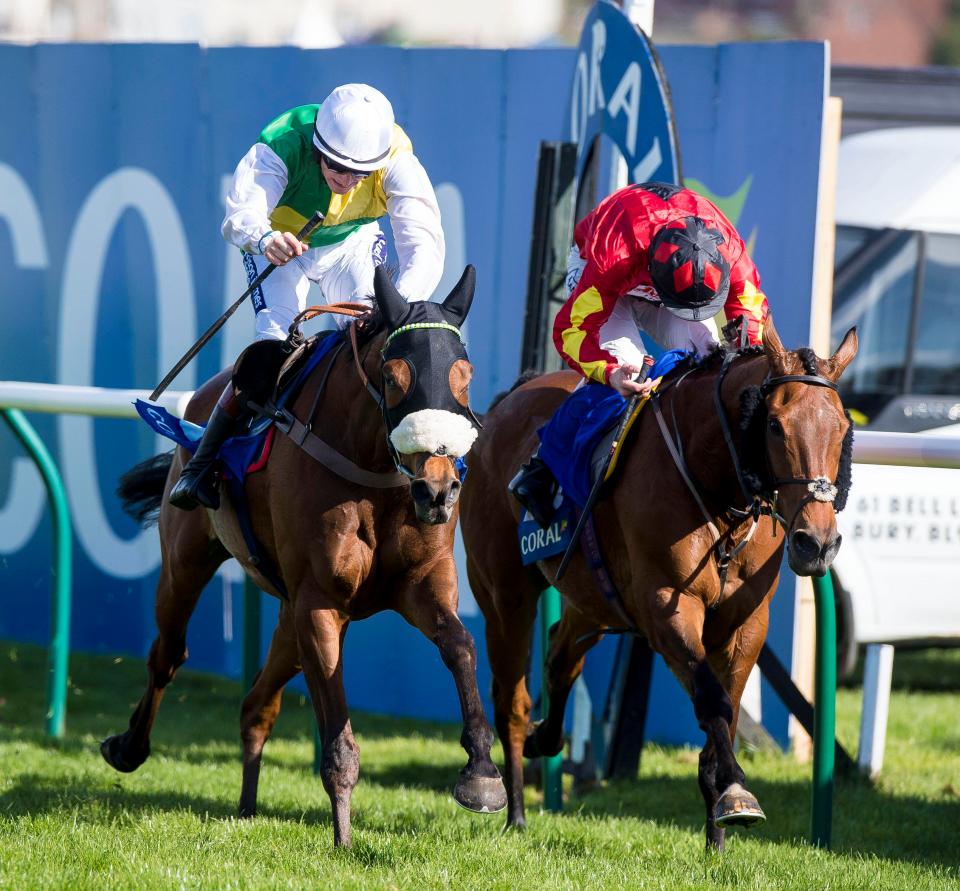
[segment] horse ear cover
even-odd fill
[[[474,266],[467,265],[460,279],[442,304],[443,308],[451,317],[452,323],[459,327],[468,314],[474,295],[476,280],[476,271]]]
[[[408,309],[407,301],[400,295],[392,281],[388,271],[384,265],[379,265],[374,272],[374,295],[388,331],[392,331],[399,327]]]

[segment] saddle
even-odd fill
[[[322,343],[327,337],[335,337],[338,331],[321,331],[309,338],[291,337],[286,340],[265,340],[252,343],[240,355],[234,365],[232,380],[238,399],[243,407],[253,415],[250,425],[251,431],[263,419],[268,417],[265,405],[282,406],[294,396],[307,375],[303,373],[309,361],[310,371],[335,345]]]

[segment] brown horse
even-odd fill
[[[119,771],[133,771],[149,756],[149,734],[165,689],[187,656],[185,630],[200,594],[222,561],[233,554],[260,588],[281,599],[279,619],[264,665],[242,705],[243,778],[239,814],[254,816],[262,752],[279,712],[283,687],[302,669],[311,695],[322,742],[321,778],[332,803],[335,845],[351,844],[350,800],[359,772],[358,748],[351,729],[343,683],[342,646],[350,622],[392,608],[435,643],[457,686],[465,726],[461,739],[469,758],[452,793],[459,804],[474,811],[493,812],[506,806],[504,786],[489,754],[493,738],[477,691],[475,643],[457,616],[458,591],[453,546],[461,482],[452,457],[466,452],[476,435],[467,399],[472,370],[459,331],[473,297],[475,274],[470,266],[443,304],[404,301],[381,268],[375,278],[375,295],[383,325],[351,356],[349,347],[334,352],[317,367],[292,404],[292,415],[319,432],[340,458],[320,464],[288,436],[278,436],[266,469],[248,478],[246,488],[254,532],[264,554],[252,561],[231,499],[224,496],[220,510],[184,512],[170,507],[165,500],[188,456],[184,450],[141,463],[124,478],[119,494],[142,518],[158,507],[162,561],[156,599],[158,634],[148,657],[148,684],[125,733],[107,738],[100,747],[105,759]],[[207,417],[229,377],[225,371],[202,387],[190,402],[186,417],[197,422]],[[354,482],[329,469],[346,464]],[[383,396],[370,381],[380,381]]]
[[[509,826],[524,827],[522,756],[554,755],[561,750],[564,706],[587,652],[603,629],[627,627],[645,636],[687,690],[706,740],[699,762],[699,784],[705,801],[707,844],[723,849],[725,827],[765,819],[732,750],[742,690],[766,637],[769,602],[777,585],[785,540],[792,570],[803,575],[824,575],[840,544],[833,501],[848,474],[849,425],[834,384],[857,351],[856,333],[851,330],[832,359],[820,361],[811,350],[785,351],[769,318],[762,347],[736,354],[718,350],[700,362],[683,364],[661,383],[656,413],[649,405],[639,417],[613,479],[594,511],[597,536],[619,599],[605,599],[581,552],[575,555],[560,583],[556,583],[559,555],[524,569],[517,542],[519,508],[505,487],[537,444],[537,432],[580,380],[574,372],[548,373],[519,386],[492,408],[471,454],[471,485],[464,498],[462,520],[470,586],[484,614],[492,673],[495,722],[504,749]],[[553,583],[560,589],[566,607],[551,640],[545,671],[550,708],[546,720],[532,725],[525,678],[539,593]]]

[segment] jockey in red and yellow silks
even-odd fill
[[[568,258],[567,286],[571,294],[554,321],[554,342],[565,362],[587,379],[608,385],[625,397],[649,394],[654,381],[636,381],[646,352],[639,331],[644,330],[665,349],[687,349],[703,355],[717,341],[712,319],[722,308],[729,322],[741,318],[741,331],[752,345],[760,342],[768,309],[757,272],[737,231],[714,204],[686,188],[664,183],[646,183],[625,187],[604,200],[575,227],[575,243]],[[507,487],[541,527],[546,528],[551,521],[557,481],[537,450]]]
[[[665,348],[687,348],[702,353],[716,340],[712,327],[703,325],[722,309],[729,322],[742,316],[750,344],[759,344],[768,308],[758,274],[736,229],[715,205],[693,191],[669,184],[646,183],[626,187],[607,197],[576,226],[568,280],[570,296],[554,321],[554,343],[566,363],[589,379],[609,384],[627,395],[617,368],[636,370],[645,352],[637,329],[643,328]]]

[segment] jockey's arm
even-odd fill
[[[272,233],[269,216],[280,200],[288,181],[288,173],[286,165],[274,151],[263,143],[256,143],[240,161],[234,173],[233,180],[225,199],[225,215],[221,227],[222,238],[249,253],[263,254],[266,237]]]
[[[437,199],[429,177],[417,158],[410,152],[401,152],[392,159],[385,172],[383,183],[388,212],[399,262],[399,273],[396,284],[397,291],[409,301],[428,300],[442,277],[445,252],[445,242]]]
[[[601,346],[600,331],[611,316],[621,297],[637,283],[638,254],[625,248],[622,256],[614,258],[603,266],[594,259],[588,259],[578,283],[556,317],[553,334],[555,346],[566,363],[587,378],[601,383],[614,385],[609,376],[621,364],[614,355]]]
[[[729,292],[724,307],[724,313],[728,322],[742,317],[745,325],[749,344],[754,345],[760,344],[762,340],[763,325],[769,310],[767,300],[761,289],[759,274],[745,248],[731,268]]]

